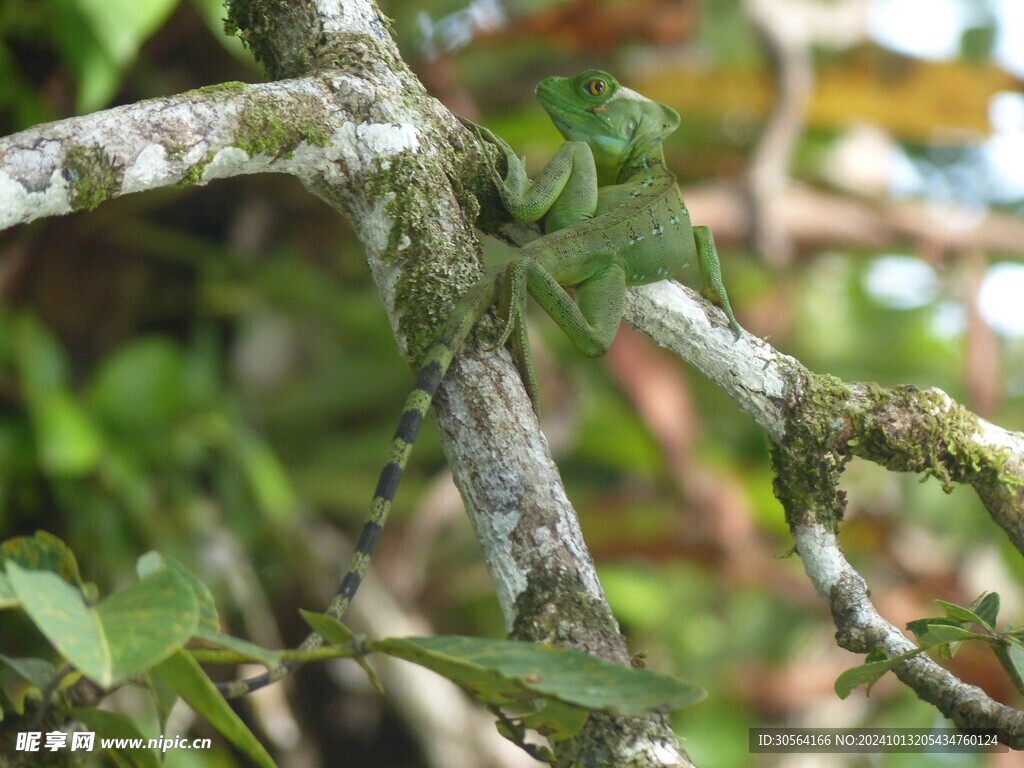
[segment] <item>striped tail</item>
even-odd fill
[[[456,354],[479,319],[495,300],[497,287],[497,275],[490,273],[476,283],[457,304],[438,338],[428,352],[418,372],[412,389],[407,397],[399,422],[391,441],[388,461],[380,473],[378,484],[354,551],[336,594],[325,612],[340,621],[354,597],[367,571],[372,555],[384,526],[413,446],[439,386]],[[289,662],[250,679],[218,684],[217,689],[227,698],[240,697],[281,679],[301,666],[301,662]],[[314,650],[324,646],[325,640],[314,631],[299,645],[300,650]]]

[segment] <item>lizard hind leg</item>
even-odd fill
[[[526,389],[535,413],[539,418],[540,412],[540,396],[539,385],[533,363],[525,318],[516,324],[515,332],[511,336],[512,355],[521,379]]]
[[[535,412],[539,415],[539,386],[533,365],[526,322],[526,316],[530,259],[517,257],[502,270],[497,313],[503,325],[493,346],[497,349],[510,341],[513,358],[521,379],[526,388]]]
[[[728,318],[730,326],[737,338],[741,335],[741,329],[734,316],[721,275],[721,267],[713,237],[708,226],[697,226],[692,229],[697,248],[699,265],[704,284],[701,293],[707,298],[722,308]]]
[[[498,348],[505,345],[521,325],[525,325],[525,316],[528,290],[527,281],[528,265],[527,260],[521,257],[515,257],[501,270],[498,278],[499,282],[497,314],[502,325],[493,347]]]
[[[510,267],[512,285],[507,298],[503,293],[503,302],[510,302],[510,312],[505,330],[510,334],[513,355],[522,380],[528,391],[535,410],[539,415],[539,391],[525,322],[526,294],[531,294],[577,348],[586,355],[594,357],[605,353],[617,332],[625,306],[625,273],[619,264],[610,264],[577,286],[575,301],[546,269],[528,256],[514,261]]]

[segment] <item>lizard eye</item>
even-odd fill
[[[637,128],[637,124],[635,120],[630,119],[627,124],[626,128],[628,136],[632,136],[635,133]]]
[[[607,82],[598,78],[589,80],[585,85],[584,88],[587,93],[592,96],[600,96],[607,90]]]

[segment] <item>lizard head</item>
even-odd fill
[[[559,131],[567,140],[586,142],[591,148],[599,168],[619,169],[633,156],[660,142],[678,127],[681,118],[675,111],[623,86],[611,74],[591,68],[573,78],[553,77],[541,81],[536,88],[537,97]]]

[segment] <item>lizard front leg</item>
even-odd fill
[[[532,183],[527,176],[524,163],[505,141],[485,128],[472,125],[480,137],[499,147],[505,155],[507,171],[503,178],[492,165],[491,172],[506,210],[516,219],[528,222],[543,220],[544,232],[548,234],[592,218],[598,205],[598,178],[592,150],[585,142],[572,141],[564,143]],[[498,314],[503,324],[494,346],[499,347],[511,340],[513,356],[535,409],[539,408],[539,389],[533,364],[525,322],[526,293],[562,295],[544,305],[549,314],[575,314],[579,323],[590,328],[590,321],[583,318],[565,291],[531,257],[517,257],[505,269]],[[531,271],[529,264],[534,264],[549,280],[556,290],[543,287],[545,280]],[[591,320],[598,323],[602,315],[595,311]],[[573,307],[565,311],[566,303]]]
[[[543,221],[543,227],[546,234],[550,233],[593,217],[598,201],[598,186],[597,173],[592,150],[585,142],[571,141],[563,144],[532,183],[527,176],[524,162],[504,140],[486,128],[464,121],[476,131],[480,137],[502,150],[506,160],[506,173],[503,178],[488,160],[493,179],[507,211],[516,219],[527,222]]]

